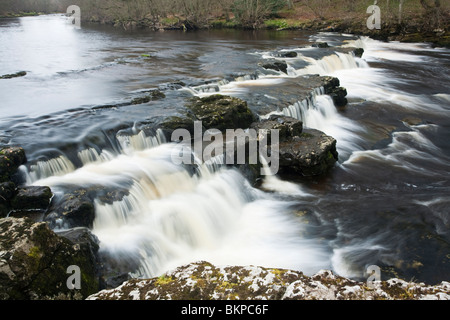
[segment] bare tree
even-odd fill
[[[420,0],[420,3],[425,10],[425,15],[426,21],[428,18],[428,23],[430,28],[440,28],[442,17],[441,7],[441,3],[440,0],[434,0],[430,1],[424,0]]]
[[[259,27],[263,22],[264,18],[275,12],[287,4],[285,0],[234,0],[233,11],[235,16],[241,24],[245,27],[249,27],[255,29]]]
[[[403,5],[405,1],[406,0],[399,0],[399,9],[398,24],[400,25],[402,23],[402,19]]]

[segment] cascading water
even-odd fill
[[[422,281],[448,280],[448,174],[449,170],[448,117],[448,76],[440,67],[448,58],[448,51],[417,44],[384,43],[366,38],[355,39],[348,35],[320,34],[320,41],[346,42],[343,47],[364,47],[363,59],[353,56],[350,49],[316,48],[308,46],[308,37],[299,33],[279,32],[263,41],[253,41],[253,36],[206,33],[176,33],[134,34],[104,29],[59,30],[69,36],[67,45],[39,51],[54,26],[41,35],[34,26],[60,18],[35,17],[1,30],[0,67],[29,71],[26,77],[3,81],[0,85],[2,92],[0,143],[23,145],[31,161],[20,169],[28,185],[49,185],[57,198],[65,192],[86,188],[95,205],[96,216],[92,232],[100,238],[101,252],[135,275],[145,277],[157,275],[173,267],[197,260],[207,260],[215,264],[256,265],[291,268],[311,274],[326,267],[348,277],[361,277],[367,264],[378,264]],[[286,181],[276,176],[268,176],[254,189],[238,170],[227,168],[220,157],[192,166],[178,165],[171,161],[171,154],[177,151],[177,144],[167,142],[152,126],[163,118],[184,111],[181,105],[190,95],[207,96],[218,93],[243,98],[264,117],[273,112],[301,119],[306,127],[318,129],[337,139],[339,163],[325,179],[310,181],[301,177]],[[298,81],[310,73],[338,77],[350,103],[346,107],[337,109],[321,87],[298,93]],[[110,101],[123,101],[158,87],[165,90],[166,98],[137,105],[97,108],[92,106],[109,106]],[[36,59],[10,53],[25,52],[18,43],[17,28],[28,35],[27,45],[35,47]],[[287,62],[287,73],[261,69],[261,58]],[[280,54],[283,50],[296,52],[297,56],[287,58]],[[115,190],[114,197],[105,199],[104,190]],[[199,41],[199,34],[214,42]]]
[[[54,192],[71,185],[86,186],[100,184],[104,187],[121,188],[128,185],[128,193],[120,200],[108,203],[95,199],[95,218],[93,232],[100,240],[101,250],[117,261],[124,261],[137,267],[132,271],[134,276],[149,277],[157,275],[180,264],[198,260],[206,260],[219,264],[254,264],[288,268],[300,268],[306,273],[312,273],[318,269],[330,267],[326,248],[313,239],[297,238],[303,228],[300,218],[293,217],[290,212],[289,203],[278,200],[250,186],[246,179],[237,170],[224,167],[221,157],[215,157],[204,163],[198,162],[194,173],[184,167],[173,163],[171,157],[179,146],[173,142],[143,147],[146,142],[155,141],[156,137],[147,137],[143,134],[136,134],[133,139],[141,139],[140,143],[133,143],[137,148],[124,148],[122,154],[92,162],[62,176],[54,176],[35,181],[35,184],[44,184],[50,186]],[[277,192],[291,190],[291,194],[308,196],[294,185],[271,177],[265,184],[265,188]]]

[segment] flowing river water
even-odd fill
[[[126,195],[111,204],[95,199],[96,216],[92,231],[100,240],[100,250],[118,261],[132,262],[132,275],[138,277],[156,276],[179,265],[203,259],[219,265],[254,265],[295,269],[310,275],[322,269],[330,269],[341,275],[364,280],[367,266],[376,264],[382,268],[382,278],[397,276],[432,283],[450,279],[450,98],[449,81],[450,51],[421,44],[388,43],[344,34],[291,31],[247,31],[225,30],[188,32],[168,31],[164,32],[126,31],[106,26],[84,25],[79,30],[70,26],[63,15],[42,16],[0,20],[0,75],[26,70],[26,77],[0,80],[0,145],[20,145],[26,150],[28,163],[19,169],[25,185],[49,185],[57,198],[69,189],[101,186],[110,190],[126,190]],[[220,162],[200,163],[195,174],[170,160],[174,145],[153,128],[163,117],[179,114],[186,97],[214,94],[232,95],[248,101],[250,107],[272,103],[278,106],[278,112],[301,119],[306,127],[318,129],[337,139],[339,160],[334,169],[323,178],[309,179],[293,176],[267,176],[260,187],[254,188],[238,170],[222,167]],[[294,80],[309,74],[336,76],[347,90],[349,103],[345,108],[336,108],[330,98],[316,87],[310,100],[295,101]],[[163,90],[165,98],[134,105],[123,103],[154,89]],[[263,69],[257,64],[267,58],[283,60],[288,64],[287,74]],[[359,59],[352,54],[311,46],[317,42],[326,42],[331,46],[364,48],[364,55]],[[297,58],[280,58],[282,51],[296,51]],[[63,221],[55,229],[68,228]]]

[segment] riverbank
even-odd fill
[[[381,17],[380,28],[370,30],[367,26],[367,20],[370,15],[366,13],[367,7],[373,3],[366,2],[350,5],[341,1],[336,1],[332,4],[324,3],[323,7],[319,7],[320,3],[307,2],[293,2],[291,5],[265,16],[256,23],[251,24],[234,14],[233,10],[229,11],[212,13],[208,17],[197,19],[180,14],[168,14],[157,16],[144,15],[139,18],[129,15],[112,15],[108,12],[88,11],[81,16],[84,22],[107,24],[127,30],[140,29],[150,29],[155,31],[176,30],[186,31],[211,29],[268,30],[298,30],[318,32],[336,32],[366,36],[384,41],[421,42],[428,43],[440,47],[450,48],[449,20],[450,13],[449,4],[442,4],[438,12],[436,8],[426,9],[417,1],[411,1],[405,4],[401,12],[395,3],[385,3],[379,4]]]
[[[16,13],[10,12],[8,13],[0,14],[0,19],[9,18],[15,18],[31,16],[36,16],[41,15],[46,13],[30,12],[20,12]]]

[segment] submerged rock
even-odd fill
[[[88,300],[224,300],[232,299],[237,300],[404,300],[408,299],[413,300],[429,299],[450,300],[450,282],[443,282],[439,285],[430,286],[420,283],[407,282],[399,279],[393,279],[386,281],[374,281],[370,287],[367,283],[354,281],[337,275],[328,270],[322,270],[311,276],[306,276],[300,271],[252,266],[215,266],[210,263],[202,261],[179,267],[159,277],[150,279],[132,279],[113,289],[101,291],[88,297]]]
[[[98,291],[99,285],[95,252],[86,252],[84,244],[56,235],[45,222],[35,223],[29,219],[23,218],[2,218],[0,222],[0,299],[18,300],[49,299],[63,299],[84,298]],[[80,290],[68,289],[67,280],[70,275],[67,271],[69,266],[78,266],[80,271]]]

